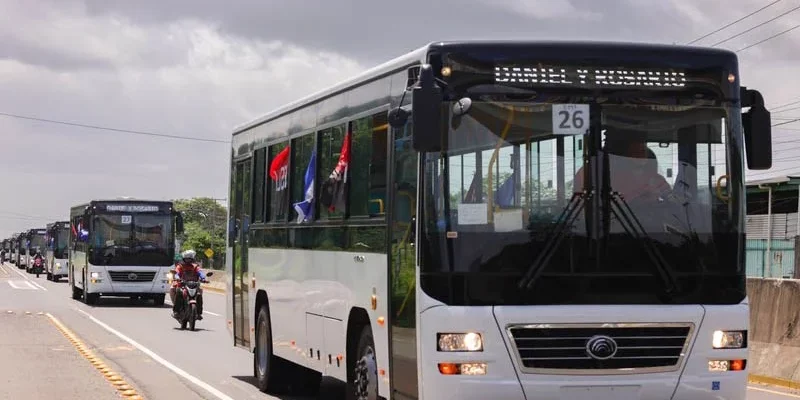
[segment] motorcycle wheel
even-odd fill
[[[189,328],[191,331],[195,331],[196,318],[197,314],[196,304],[191,304],[191,307],[189,319]]]

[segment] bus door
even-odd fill
[[[390,227],[392,234],[390,260],[391,275],[389,293],[391,293],[391,335],[392,345],[391,368],[392,397],[400,399],[418,399],[416,320],[416,249],[414,245],[416,232],[416,211],[418,156],[411,146],[412,125],[410,119],[407,124],[399,128],[391,128],[391,165],[389,179],[392,190]]]
[[[251,170],[251,159],[234,163],[233,180],[231,191],[232,199],[231,203],[232,207],[230,213],[233,220],[232,245],[233,263],[233,270],[231,275],[233,280],[233,326],[235,343],[244,346],[250,346],[250,317],[248,308],[249,281],[248,277],[247,246],[250,218],[250,204],[252,183]]]

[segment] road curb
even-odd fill
[[[46,313],[46,315],[55,326],[70,342],[83,357],[92,364],[95,369],[99,371],[121,396],[123,399],[132,400],[143,400],[144,398],[136,392],[136,390],[123,379],[120,375],[116,373],[110,368],[98,357],[71,331],[50,313]]]
[[[796,390],[800,390],[800,382],[791,381],[786,379],[769,377],[760,375],[750,374],[749,373],[748,378],[749,382],[781,387]]]

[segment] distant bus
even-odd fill
[[[228,322],[234,345],[253,352],[254,374],[262,391],[317,387],[322,374],[347,382],[348,398],[365,399],[635,399],[745,399],[747,379],[749,309],[746,298],[744,258],[745,205],[743,189],[745,166],[760,171],[772,166],[770,115],[759,92],[741,87],[737,55],[727,50],[666,45],[583,42],[467,42],[434,43],[374,68],[329,89],[290,103],[232,132],[228,250]]]
[[[15,232],[10,239],[11,254],[10,255],[10,262],[20,268],[19,263],[20,262],[19,257],[19,238],[20,234]]]
[[[5,262],[9,260],[10,260],[11,243],[11,239],[4,239],[2,242],[3,255],[3,259],[0,262]]]
[[[45,237],[46,233],[46,229],[30,229],[24,233],[27,243],[27,251],[20,255],[25,259],[22,265],[25,265],[26,272],[33,273],[33,257],[36,255],[37,251],[44,255],[46,250],[46,241]]]
[[[68,252],[70,225],[69,221],[61,221],[47,224],[46,233],[47,246],[46,261],[47,280],[58,281],[62,277],[68,277]]]
[[[175,235],[183,231],[183,220],[181,214],[176,212],[171,201],[158,201],[128,199],[96,200],[70,208],[68,277],[73,299],[82,299],[88,304],[95,304],[101,296],[128,297],[135,299],[152,299],[157,306],[163,305],[169,285],[169,273],[175,254]]]
[[[27,252],[27,241],[24,237],[22,232],[21,232],[14,235],[13,242],[14,250],[13,257],[13,261],[20,270],[25,268],[24,264],[22,264],[23,260],[22,255],[22,251]]]

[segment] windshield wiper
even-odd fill
[[[678,283],[675,277],[674,269],[668,264],[666,260],[653,243],[633,211],[623,197],[617,191],[612,191],[610,194],[611,201],[616,208],[612,207],[611,210],[629,235],[633,236],[636,241],[641,244],[643,248],[651,260],[665,286],[665,294],[671,297],[680,290]]]
[[[518,284],[519,289],[528,289],[531,287],[550,260],[566,235],[567,228],[571,226],[580,214],[580,212],[585,206],[586,199],[592,195],[583,193],[574,193],[570,201],[559,216],[554,227],[550,233],[549,238],[543,249]]]

